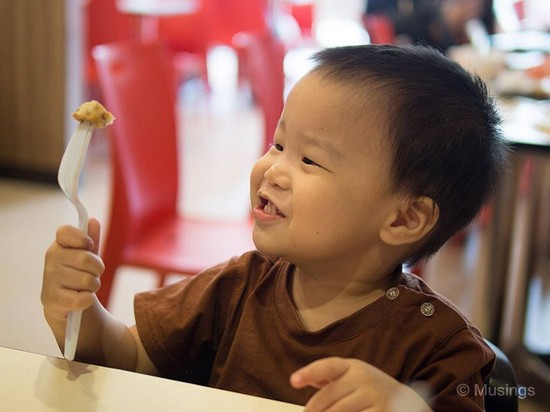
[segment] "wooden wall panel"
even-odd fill
[[[0,0],[0,175],[7,175],[38,178],[44,180],[54,180],[64,147],[65,55],[65,0]]]

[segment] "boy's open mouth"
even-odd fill
[[[260,199],[261,207],[264,213],[271,215],[277,215],[283,217],[285,217],[284,216],[275,205],[274,203],[273,203],[268,199],[261,196],[258,198]]]

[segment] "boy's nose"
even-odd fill
[[[289,187],[290,179],[287,168],[280,162],[275,162],[265,171],[264,176],[267,182],[272,185],[280,187],[282,189],[286,189]]]

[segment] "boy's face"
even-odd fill
[[[381,243],[379,231],[388,218],[389,212],[394,209],[398,198],[390,189],[390,167],[388,151],[382,140],[379,124],[383,121],[380,114],[366,115],[360,111],[369,111],[364,105],[360,105],[357,97],[350,96],[349,88],[321,78],[320,74],[311,73],[298,82],[289,95],[274,140],[274,146],[254,165],[251,175],[251,201],[255,220],[253,238],[258,249],[269,255],[282,257],[298,265],[314,262],[348,263],[370,261],[368,255],[377,260]]]

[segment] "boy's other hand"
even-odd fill
[[[100,276],[104,270],[104,263],[98,255],[100,234],[100,222],[96,219],[89,219],[89,236],[85,234],[77,228],[72,226],[63,226],[58,229],[55,240],[46,251],[41,298],[44,309],[48,316],[54,319],[65,320],[70,311],[86,309],[93,304],[95,293],[100,287]]]
[[[329,411],[333,412],[342,411],[350,412],[359,411],[429,411],[430,409],[420,395],[410,388],[375,367],[357,359],[350,359],[331,357],[316,361],[293,373],[290,379],[290,383],[294,388],[299,389],[309,386],[319,389],[310,399],[306,405],[305,412],[314,412]]]

